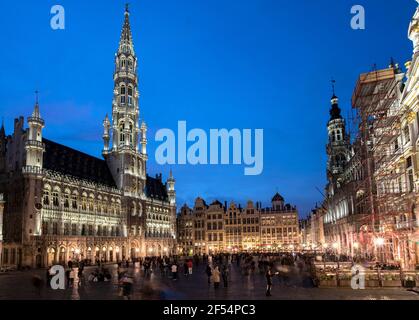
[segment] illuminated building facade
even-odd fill
[[[137,66],[138,61],[134,48],[129,18],[130,14],[127,6],[119,45],[115,56],[114,85],[111,117],[106,116],[103,122],[103,160],[52,141],[43,137],[44,120],[41,116],[40,107],[37,99],[31,116],[27,118],[27,129],[22,116],[15,120],[13,133],[7,136],[3,126],[0,131],[0,192],[5,194],[3,229],[3,250],[2,265],[29,266],[38,267],[80,259],[114,261],[148,255],[169,255],[174,251],[176,240],[176,208],[175,181],[171,172],[167,181],[163,183],[161,174],[154,178],[147,175],[147,127],[144,121],[140,122],[139,96]]]

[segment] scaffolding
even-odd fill
[[[409,232],[407,228],[402,228],[396,217],[409,211],[409,197],[414,190],[414,186],[409,178],[409,165],[409,160],[405,158],[406,151],[404,147],[405,139],[409,138],[409,132],[405,133],[402,124],[403,119],[409,116],[410,111],[400,104],[401,90],[403,83],[403,75],[397,66],[393,64],[387,69],[375,70],[361,75],[358,81],[352,97],[352,107],[356,110],[357,131],[357,137],[353,145],[357,147],[358,158],[361,164],[361,178],[356,181],[355,190],[357,197],[357,206],[363,210],[361,223],[371,236],[379,235],[389,239],[400,236],[404,232]]]

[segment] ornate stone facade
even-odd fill
[[[165,184],[160,173],[154,178],[147,175],[146,166],[147,158],[147,128],[144,121],[139,125],[140,117],[137,62],[132,39],[128,8],[126,8],[122,33],[115,59],[114,86],[114,97],[112,103],[112,117],[105,116],[103,137],[104,143],[103,153],[104,161],[44,138],[43,131],[45,123],[41,116],[39,104],[37,100],[33,112],[27,120],[28,128],[24,128],[24,117],[16,118],[13,133],[7,137],[3,127],[0,131],[0,192],[5,194],[3,265],[44,266],[79,259],[114,261],[148,255],[169,255],[174,251],[176,240],[176,207],[175,182],[172,173]]]
[[[249,200],[245,209],[232,202],[228,206],[217,201],[207,205],[203,199],[197,197],[193,210],[184,204],[178,217],[178,252],[185,255],[215,253],[220,252],[255,251],[268,251],[281,250],[288,251],[297,250],[299,246],[298,212],[296,208],[288,204],[284,204],[284,199],[277,193],[272,200],[272,206],[268,208],[262,208],[260,203],[255,204]]]

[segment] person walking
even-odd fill
[[[269,266],[265,274],[266,280],[267,281],[266,296],[271,296],[272,282],[273,273],[271,267]]]
[[[34,277],[33,275],[32,282],[33,286],[34,286],[39,297],[41,297],[41,291],[43,284],[43,282],[40,276],[36,275]]]
[[[129,300],[131,299],[132,290],[133,286],[133,279],[131,276],[125,275],[123,279],[122,280],[122,294],[124,298],[124,299]]]
[[[193,268],[193,264],[192,260],[189,260],[187,263],[188,271],[189,275],[192,275]]]
[[[51,272],[51,266],[49,267],[48,268],[46,272],[46,285],[49,289],[51,287],[51,283],[50,285],[52,277]]]
[[[173,263],[171,269],[172,274],[172,278],[175,282],[177,279],[178,267],[176,263]]]
[[[78,275],[77,273],[78,279],[78,286],[82,286],[83,278],[83,273],[84,267],[81,265],[78,269]]]
[[[74,285],[75,272],[73,268],[70,269],[69,278],[69,287],[73,287]]]
[[[183,268],[184,276],[187,277],[188,275],[188,266],[187,261],[184,261]]]
[[[222,275],[223,283],[225,288],[228,287],[228,281],[229,273],[228,266],[226,265],[224,265],[222,271]]]
[[[212,270],[210,264],[207,264],[206,270],[205,273],[207,274],[208,280],[208,284],[212,283],[211,282]]]
[[[217,289],[219,288],[220,280],[220,272],[218,266],[216,266],[212,272],[212,279],[214,283],[214,288]]]

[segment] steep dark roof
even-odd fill
[[[272,199],[272,202],[279,201],[284,201],[284,198],[277,192]]]
[[[43,138],[43,142],[45,145],[45,152],[43,158],[43,167],[63,174],[69,175],[97,183],[112,187],[117,187],[105,161],[66,146],[57,143],[47,139]]]
[[[220,202],[221,201],[216,200],[212,202],[211,205],[217,205],[221,207],[224,205]]]
[[[161,177],[160,175],[160,178],[153,178],[147,175],[146,180],[146,185],[145,192],[148,197],[160,200],[166,201],[168,200],[168,196],[167,191],[165,186],[162,182]]]

